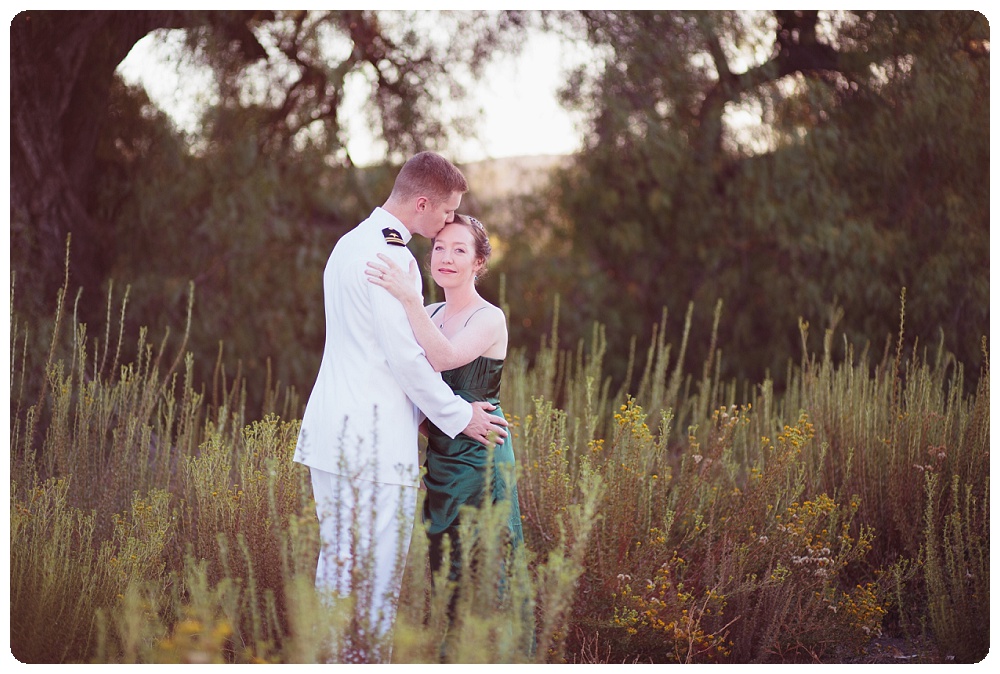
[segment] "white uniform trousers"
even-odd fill
[[[371,652],[362,655],[373,660],[388,659],[399,594],[414,521],[418,491],[417,487],[367,481],[329,473],[316,468],[310,468],[311,478],[320,526],[321,547],[316,574],[316,587],[323,597],[353,596],[357,602],[354,615],[360,623],[358,636],[369,645],[380,644],[381,657]]]

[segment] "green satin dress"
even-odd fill
[[[430,537],[430,554],[431,568],[437,570],[441,563],[443,536],[450,535],[452,552],[450,577],[457,579],[460,568],[458,529],[461,506],[479,507],[485,494],[489,452],[484,445],[462,434],[452,439],[429,422],[424,482],[427,487],[422,514]],[[486,401],[497,406],[491,413],[503,417],[499,399],[503,360],[481,356],[466,365],[441,373],[444,380],[456,393],[469,402]],[[522,544],[523,536],[516,486],[513,482],[515,462],[511,439],[509,434],[502,444],[496,446],[493,458],[491,499],[494,504],[509,501],[510,513],[506,523],[512,550]]]

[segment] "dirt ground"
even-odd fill
[[[907,639],[892,637],[880,637],[867,644],[861,653],[850,651],[846,648],[841,652],[834,654],[833,658],[824,659],[825,662],[837,662],[845,664],[944,664],[949,662],[947,656],[942,658],[930,641],[921,638]]]

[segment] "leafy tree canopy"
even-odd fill
[[[82,286],[78,319],[102,325],[109,295],[116,306],[125,290],[105,291],[108,280],[131,284],[129,319],[157,330],[184,325],[192,281],[196,292],[191,345],[208,369],[220,342],[248,368],[262,374],[268,358],[276,358],[280,380],[306,386],[312,378],[323,339],[321,285],[322,262],[339,235],[385,199],[394,170],[356,171],[346,150],[343,105],[346,81],[359,78],[370,86],[368,111],[373,135],[384,141],[390,161],[399,161],[418,149],[440,149],[449,139],[469,132],[471,116],[450,102],[464,98],[464,85],[480,75],[494,52],[519,48],[525,16],[517,12],[320,11],[22,12],[12,22],[12,157],[11,242],[17,307],[28,314],[49,315],[62,280],[66,238],[71,234],[70,291]],[[139,38],[157,30],[183,31],[186,48],[179,57],[208,68],[213,75],[200,130],[191,137],[180,134],[139,88],[126,86],[114,70]]]
[[[567,75],[562,100],[587,118],[585,148],[555,182],[514,213],[495,207],[497,231],[505,238],[484,293],[505,277],[514,345],[533,345],[551,323],[554,294],[563,296],[560,332],[566,344],[590,336],[593,320],[607,325],[610,368],[623,377],[630,337],[646,337],[668,307],[668,339],[679,342],[688,303],[695,305],[687,362],[700,363],[710,352],[716,301],[724,302],[715,343],[723,349],[722,374],[758,380],[767,370],[778,377],[800,352],[799,317],[811,324],[809,349],[820,347],[824,329],[836,325],[855,347],[878,351],[899,326],[899,296],[906,287],[906,333],[933,350],[940,339],[966,368],[980,367],[982,335],[988,335],[989,147],[989,25],[978,12],[660,11],[482,12],[324,11],[22,11],[11,24],[11,254],[17,311],[48,316],[63,276],[66,237],[72,233],[70,287],[83,287],[77,318],[102,326],[109,296],[116,308],[126,291],[106,283],[130,284],[128,319],[156,330],[184,324],[192,282],[196,291],[190,348],[209,371],[220,341],[245,369],[262,375],[270,358],[279,381],[307,388],[314,374],[323,336],[320,269],[335,239],[385,198],[394,168],[358,170],[346,150],[345,88],[350,81],[367,83],[369,125],[384,144],[391,164],[419,149],[446,149],[449,139],[468,132],[474,111],[462,105],[464,87],[496,53],[513,51],[536,22],[593,48],[595,61]],[[187,137],[135,87],[126,86],[114,70],[139,38],[157,30],[183,31],[186,58],[211,69],[212,81],[199,131]]]
[[[567,80],[563,100],[589,115],[586,148],[561,178],[557,195],[523,217],[557,229],[563,263],[573,278],[557,288],[573,311],[559,320],[562,335],[587,336],[592,320],[608,324],[610,343],[625,345],[631,335],[646,335],[668,307],[673,341],[679,341],[688,302],[695,305],[690,357],[707,358],[717,300],[724,302],[717,343],[728,353],[723,373],[758,380],[767,370],[780,379],[788,360],[801,354],[800,317],[812,325],[811,340],[823,340],[823,330],[838,324],[859,352],[871,341],[877,361],[886,338],[899,330],[900,293],[906,288],[906,334],[933,350],[940,341],[969,369],[982,364],[981,338],[988,333],[989,149],[989,25],[976,12],[770,12],[590,11],[559,16],[560,27],[586,39],[606,55],[602,68],[582,70]],[[523,296],[544,282],[527,261],[510,259],[512,296]],[[543,322],[550,302],[538,296],[524,311],[533,312],[531,323]],[[627,353],[620,347],[615,355],[621,373]],[[748,115],[760,119],[757,127],[742,122]]]

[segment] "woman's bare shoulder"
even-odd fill
[[[481,310],[476,313],[484,322],[488,322],[494,324],[506,324],[506,316],[502,309],[486,301]]]

